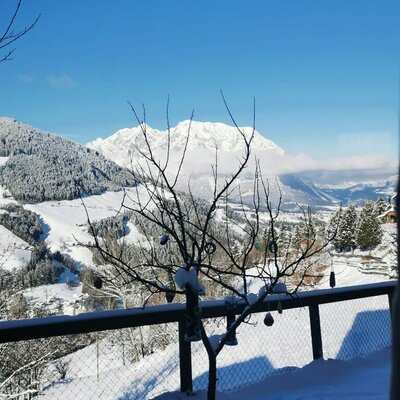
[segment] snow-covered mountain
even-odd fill
[[[351,201],[359,201],[363,199],[375,199],[384,192],[381,182],[375,184],[361,184],[345,187],[333,188],[326,185],[317,185],[304,174],[292,173],[287,164],[288,159],[283,149],[256,131],[252,146],[252,154],[259,159],[265,177],[269,179],[272,189],[276,181],[280,185],[285,205],[289,208],[296,207],[296,203],[318,206],[326,206],[338,203],[346,204]],[[190,128],[190,139],[188,143],[186,159],[183,165],[180,188],[185,191],[189,178],[192,184],[192,189],[196,195],[207,197],[211,188],[211,167],[215,162],[216,149],[218,149],[218,170],[221,181],[236,169],[243,150],[243,141],[241,135],[235,127],[220,123],[202,122],[192,121]],[[86,146],[97,151],[120,165],[129,167],[138,163],[141,158],[138,149],[146,151],[147,146],[145,142],[141,128],[137,127],[122,129],[105,139],[97,139],[91,142]],[[170,130],[170,161],[172,171],[177,165],[185,145],[189,127],[189,121],[183,121]],[[147,137],[152,150],[161,161],[164,157],[168,139],[167,131],[160,131],[147,126]],[[254,178],[254,160],[251,159],[247,168],[238,181],[244,198],[251,202],[252,198],[252,186]],[[392,181],[385,188],[387,194],[394,193],[394,185]],[[252,131],[252,127],[240,128],[249,136]],[[277,190],[272,190],[272,200],[277,200]]]
[[[179,123],[176,127],[171,128],[170,143],[172,153],[182,151],[185,145],[190,125],[190,138],[187,148],[189,152],[214,152],[217,147],[220,153],[233,152],[239,152],[243,150],[243,141],[241,136],[236,128],[222,123],[200,122],[187,120]],[[132,158],[136,156],[136,148],[144,150],[146,146],[141,127],[139,126],[132,128],[126,128],[119,130],[108,138],[104,139],[99,138],[87,144],[87,146],[100,152],[105,156],[113,160],[121,165],[129,165]],[[167,145],[168,132],[157,130],[147,126],[146,130],[149,143],[154,151],[164,151]],[[285,152],[273,142],[263,137],[259,132],[255,131],[255,135],[253,141],[253,149],[262,150],[281,155]],[[246,135],[250,136],[252,129],[251,127],[242,128]]]
[[[282,192],[282,197],[288,209],[288,203],[292,203],[295,209],[297,204],[304,204],[316,206],[327,206],[337,202],[337,199],[316,186],[313,182],[305,178],[300,177],[295,174],[285,174],[279,176],[277,179],[280,185]]]
[[[10,118],[0,118],[0,184],[10,192],[18,200],[25,202],[34,202],[57,199],[58,200],[75,198],[82,194],[97,194],[109,189],[133,184],[133,179],[122,168],[98,153],[84,146],[55,135],[43,132],[30,126],[18,122]]]
[[[389,199],[396,191],[397,180],[398,180],[397,176],[392,176],[383,181],[373,182],[367,182],[354,184],[347,187],[319,187],[320,190],[338,200],[343,204],[353,203],[354,204],[361,204],[368,200],[375,201],[379,196],[385,199]]]
[[[215,163],[216,149],[218,149],[218,170],[221,181],[237,168],[238,161],[243,153],[244,145],[241,135],[235,127],[220,123],[202,122],[192,121],[190,128],[190,137],[187,147],[187,156],[182,170],[181,189],[185,189],[189,177],[193,185],[193,190],[196,195],[207,197],[211,189],[210,177],[212,172],[211,166]],[[122,129],[105,139],[98,139],[86,145],[122,166],[134,165],[140,162],[140,156],[138,149],[144,151],[147,147],[140,127]],[[284,194],[285,203],[298,203],[322,205],[330,204],[330,197],[322,192],[309,181],[295,176],[286,174],[277,179]],[[286,154],[281,148],[256,131],[252,144],[252,153],[260,159],[261,164],[265,164],[266,160],[278,164]],[[183,121],[170,130],[170,157],[173,170],[177,164],[185,145],[190,123],[189,121]],[[153,151],[161,160],[165,154],[168,138],[168,132],[156,130],[146,126],[148,141]],[[248,167],[238,181],[245,199],[252,199],[252,188],[254,177],[254,162],[252,158]],[[249,127],[245,127],[241,130],[249,136],[253,129]],[[265,176],[274,182],[277,176],[270,172]],[[264,170],[271,171],[268,165]],[[273,191],[273,196],[278,192]]]

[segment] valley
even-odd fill
[[[77,303],[73,313],[86,311],[80,276],[86,268],[95,268],[92,251],[93,239],[88,227],[88,218],[93,222],[118,217],[123,200],[147,195],[140,184],[136,187],[135,179],[123,168],[136,165],[139,161],[137,149],[145,147],[140,127],[123,129],[106,139],[98,139],[88,144],[89,149],[6,118],[0,118],[1,153],[0,206],[5,214],[10,204],[19,205],[37,217],[42,230],[37,243],[43,244],[49,253],[48,258],[58,271],[56,280],[43,286],[39,286],[26,296],[31,307],[47,297],[56,297],[65,307],[66,313],[71,313],[71,304]],[[340,204],[352,203],[360,206],[367,200],[375,200],[380,196],[388,198],[394,194],[395,179],[389,176],[385,182],[363,183],[343,187],[315,184],[308,179],[305,173],[272,175],[268,172],[267,179],[272,182],[271,201],[276,201],[279,186],[283,200],[280,220],[293,227],[300,223],[302,217],[299,206],[309,205],[314,208],[317,218],[327,224]],[[194,182],[193,193],[207,200],[210,189],[208,160],[211,167],[214,152],[218,149],[218,179],[224,180],[233,167],[242,145],[236,129],[220,123],[203,123],[192,121],[186,159],[178,185],[179,189],[184,190],[184,182],[189,179]],[[395,276],[392,270],[395,263],[394,236],[394,225],[384,224],[382,244],[372,251],[353,251],[349,253],[331,253],[331,258],[325,267],[328,275],[330,265],[334,266],[341,286],[384,280]],[[0,224],[0,264],[2,269],[9,272],[20,269],[30,261],[35,242],[28,243]],[[275,163],[275,172],[284,171],[285,151],[256,132],[252,146],[255,153],[265,165]],[[170,149],[171,171],[176,170],[188,130],[188,120],[171,129]],[[129,218],[124,223],[124,232],[120,242],[146,245],[147,239]],[[242,199],[251,214],[251,188],[254,165],[250,163],[249,169],[239,179]],[[148,135],[150,144],[161,158],[169,133],[148,128]],[[29,176],[40,186],[32,186],[27,179],[28,186],[21,186],[19,176],[27,176],[24,167],[20,170],[15,161],[29,168]],[[240,213],[241,207],[238,197],[231,196],[229,208]],[[36,178],[35,171],[39,172],[44,168],[49,178],[44,180]],[[268,224],[269,214],[261,209],[260,220]],[[55,169],[42,167],[49,162],[61,166]],[[201,151],[202,167],[190,160],[198,160]],[[317,287],[324,287],[327,279],[322,279]],[[80,178],[72,171],[78,171],[84,175]],[[70,292],[66,291],[63,285],[70,285]],[[243,130],[250,135],[251,127]],[[96,173],[94,168],[108,173]],[[129,181],[132,187],[122,185]],[[74,170],[67,170],[73,165]]]

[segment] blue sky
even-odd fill
[[[257,129],[289,153],[303,153],[316,158],[372,154],[398,159],[398,132],[400,44],[400,1],[339,0],[331,1],[210,1],[56,0],[24,0],[19,22],[22,27],[41,12],[41,18],[35,30],[18,42],[13,61],[0,64],[0,115],[5,115],[83,143],[98,137],[106,137],[121,127],[134,126],[135,122],[126,101],[146,105],[149,125],[161,129],[165,128],[165,106],[167,95],[171,96],[171,124],[187,119],[194,107],[196,120],[229,122],[218,89],[223,90],[240,125],[250,125],[252,118],[252,95],[257,99]],[[4,23],[4,15],[16,1],[0,1],[0,21]]]

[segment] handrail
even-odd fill
[[[169,304],[119,310],[102,311],[80,314],[76,316],[58,316],[18,320],[0,321],[0,343],[12,342],[57,336],[92,332],[175,322],[183,322],[185,314],[185,304],[181,303]],[[389,281],[385,282],[332,289],[325,289],[298,293],[294,295],[272,295],[254,309],[254,313],[277,310],[279,301],[284,309],[290,309],[381,295],[392,295],[396,286],[397,281]],[[200,303],[203,318],[223,317],[227,315],[227,309],[224,300],[204,301]],[[235,314],[240,314],[247,305],[243,302],[239,302],[234,309]]]

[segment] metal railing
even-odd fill
[[[190,392],[197,385],[193,383],[192,364],[192,344],[184,341],[185,325],[185,305],[180,303],[122,310],[105,311],[82,314],[75,316],[60,316],[23,320],[6,321],[0,322],[0,344],[69,335],[84,334],[106,331],[173,323],[178,324],[180,390]],[[254,310],[255,314],[268,311],[272,312],[277,310],[279,302],[284,310],[308,308],[310,332],[310,347],[314,360],[323,357],[324,353],[323,335],[321,328],[320,306],[322,305],[378,296],[388,296],[388,304],[391,305],[391,299],[397,283],[389,280],[389,282],[331,289],[302,292],[292,296],[286,295],[274,295],[270,296]],[[228,310],[223,300],[201,302],[202,319],[231,317],[232,310]],[[237,315],[243,311],[246,305],[239,303],[233,311]]]

